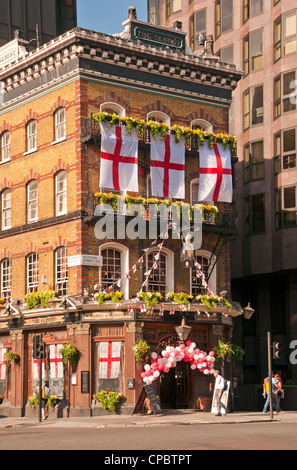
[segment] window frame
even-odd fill
[[[65,107],[60,107],[55,111],[54,116],[55,136],[55,142],[65,141],[66,137],[66,111]],[[63,120],[60,119],[62,114],[64,116]]]
[[[1,158],[0,163],[4,163],[8,161],[10,161],[11,155],[11,138],[10,131],[4,131],[1,135]],[[5,138],[7,138],[7,142],[5,142]]]
[[[11,189],[7,188],[2,191],[1,196],[1,229],[3,230],[7,230],[11,228],[12,226],[12,206]],[[10,202],[10,205],[4,207],[5,202]],[[5,201],[6,197],[8,194],[10,195],[9,200]],[[7,225],[7,220],[10,220],[10,224]]]
[[[68,248],[65,246],[61,246],[56,249],[54,253],[55,280],[55,288],[58,292],[58,295],[64,296],[68,294]],[[63,268],[65,273],[64,277],[61,275]],[[64,267],[62,266],[64,262]]]
[[[210,290],[216,295],[217,289],[217,281],[216,260],[216,256],[210,252],[205,250],[195,250],[194,257],[197,262],[197,257],[200,257],[208,261],[207,266],[207,271],[202,270],[206,276],[206,281]],[[192,267],[190,270],[190,289],[191,295],[199,295],[203,294],[203,292],[198,292],[200,293],[193,294],[193,279],[196,279],[196,267]],[[207,279],[207,275],[209,271],[210,267],[213,268],[211,275],[209,279]],[[206,289],[201,286],[201,291],[204,291]],[[201,266],[203,269],[203,264],[199,263]],[[198,284],[197,287],[198,290]],[[211,260],[211,265],[210,263]]]
[[[1,261],[1,296],[4,300],[4,301],[8,302],[11,297],[11,291],[12,283],[11,285],[12,277],[12,263],[10,258],[6,258],[2,260]]]
[[[27,294],[37,292],[39,289],[39,259],[38,255],[35,251],[34,253],[30,253],[26,258],[26,290]]]
[[[59,170],[55,175],[55,212],[56,216],[64,215],[68,213],[68,200],[67,202],[68,196],[67,171],[65,170]],[[64,177],[64,181],[65,185],[60,191],[59,186],[62,182],[58,180],[63,176]],[[58,209],[60,204],[62,204],[62,210]]]
[[[27,123],[26,128],[27,148],[27,153],[29,153],[37,151],[37,123],[36,119],[32,119]]]
[[[125,299],[129,299],[129,279],[127,279],[126,275],[129,271],[129,249],[123,245],[119,243],[113,242],[109,242],[102,244],[99,248],[99,256],[104,256],[102,252],[109,249],[118,251],[120,254],[120,265],[121,271],[120,270],[121,287],[115,285],[114,290],[119,290],[123,291]],[[103,283],[103,270],[104,264],[99,269],[99,284],[102,285]]]
[[[166,296],[168,292],[173,292],[174,290],[174,251],[173,253],[170,249],[163,247],[162,247],[161,251],[159,248],[155,247],[153,247],[148,250],[145,255],[145,261],[146,271],[148,271],[148,256],[151,255],[155,255],[160,252],[160,256],[161,255],[165,256],[166,268],[165,266],[166,272],[165,277],[166,281],[165,290],[165,294]],[[149,286],[145,286],[145,291],[148,291]]]
[[[37,180],[32,180],[28,182],[27,187],[27,222],[29,223],[33,223],[37,221],[38,221],[38,184]],[[31,217],[32,212],[35,209],[31,207],[34,206],[34,202],[36,204],[35,211],[36,211],[36,215],[35,217]],[[32,191],[33,192],[36,191],[36,197],[31,199],[32,195]],[[36,188],[30,188],[34,185],[36,185]]]

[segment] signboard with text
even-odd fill
[[[93,255],[79,254],[80,255],[76,255],[68,257],[68,267],[82,266],[86,266],[101,267],[102,265],[102,256]]]

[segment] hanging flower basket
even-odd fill
[[[137,365],[138,364],[142,361],[147,361],[150,354],[150,347],[145,340],[139,340],[138,342],[134,343],[133,348],[132,346],[135,355],[136,361]]]
[[[10,351],[10,352],[5,353],[4,358],[8,366],[9,367],[10,367],[12,362],[14,362],[17,366],[20,362],[20,356],[17,354]]]
[[[64,367],[66,367],[70,363],[74,369],[75,368],[76,368],[78,360],[79,352],[77,348],[72,344],[68,343],[65,343],[60,351],[61,356],[62,355]]]

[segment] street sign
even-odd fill
[[[78,254],[80,255],[76,255],[68,257],[68,267],[82,266],[86,266],[101,267],[102,265],[102,256],[91,255],[83,254]]]

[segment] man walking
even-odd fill
[[[221,402],[221,398],[223,393],[225,389],[225,382],[224,378],[220,375],[220,371],[215,369],[214,373],[215,381],[215,387],[214,391],[215,397],[215,406],[217,406],[217,412],[216,416],[222,416],[221,413],[221,408],[225,409],[224,410],[227,415],[227,409],[225,405]]]

